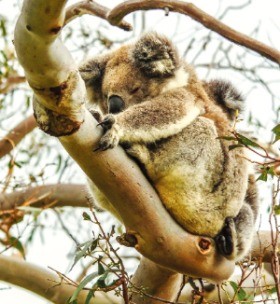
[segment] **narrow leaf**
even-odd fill
[[[9,244],[13,247],[17,249],[22,255],[25,260],[25,252],[24,248],[22,244],[19,240],[20,239],[18,239],[14,237],[10,237],[9,240]]]
[[[87,297],[85,301],[85,304],[89,304],[91,299],[92,299],[93,296],[94,298],[94,291],[90,290],[88,293]]]
[[[230,145],[229,147],[229,151],[230,151],[237,148],[243,147],[244,146],[240,144],[236,144],[234,145]]]
[[[251,146],[260,148],[259,144],[256,143],[250,139],[238,133],[237,134],[237,138],[238,142],[239,142],[244,145],[247,146]]]
[[[91,219],[91,218],[88,213],[84,212],[83,212],[82,216],[83,214],[83,219],[86,220],[90,221]]]
[[[98,274],[101,275],[105,273],[105,269],[101,263],[99,261],[98,264]]]
[[[69,303],[71,303],[76,300],[78,296],[81,291],[89,282],[94,281],[94,285],[97,282],[100,277],[97,272],[93,272],[95,273],[90,274],[83,280],[82,281],[78,286],[71,297],[69,301]]]

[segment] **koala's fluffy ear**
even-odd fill
[[[169,39],[163,36],[153,32],[151,32],[141,37],[135,45],[132,51],[132,54],[135,65],[145,74],[150,77],[168,77],[174,75],[175,70],[179,67],[180,62],[178,52],[175,47]]]
[[[102,78],[103,77],[106,66],[107,63],[111,55],[107,54],[106,55],[94,57],[94,58],[84,61],[79,67],[79,71],[81,76],[87,85],[97,85],[101,84]]]

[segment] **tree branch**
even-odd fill
[[[136,249],[146,257],[158,264],[177,272],[184,273],[197,277],[204,277],[217,282],[228,278],[234,269],[234,263],[216,253],[213,240],[208,240],[212,244],[205,250],[201,245],[202,237],[192,235],[183,230],[170,216],[164,207],[153,188],[133,161],[129,159],[122,149],[118,147],[113,150],[93,153],[91,148],[98,144],[101,134],[101,128],[96,128],[97,123],[85,108],[84,103],[86,96],[85,86],[69,53],[59,38],[59,32],[64,22],[65,12],[64,8],[66,1],[58,0],[25,0],[22,12],[17,24],[15,35],[15,45],[18,57],[25,70],[27,79],[35,94],[34,109],[37,121],[41,128],[48,133],[58,136],[63,146],[84,171],[113,204],[116,209],[121,216],[128,232],[134,234],[137,239]]]
[[[52,302],[57,304],[66,303],[77,287],[68,285],[62,282],[60,277],[55,272],[44,269],[35,265],[18,259],[0,255],[0,281],[4,281],[31,291]],[[105,304],[120,303],[121,299],[111,295],[106,295],[101,292],[96,292],[94,297],[90,302],[90,304]],[[78,304],[84,304],[87,296],[87,291],[81,291],[78,298]]]
[[[85,14],[88,14],[96,16],[101,18],[107,20],[107,14],[109,13],[109,9],[106,7],[99,4],[95,2],[85,1],[81,1],[79,2],[74,4],[68,7],[66,13],[64,26],[74,19],[81,16]],[[132,30],[132,26],[127,22],[122,20],[117,26],[126,31],[130,31]]]
[[[11,193],[0,193],[0,215],[12,211],[16,208],[20,206],[29,206],[43,208],[68,206],[73,207],[88,207],[87,203],[85,187],[84,185],[72,184],[58,184],[54,185],[46,185],[28,188],[22,191],[15,191]]]
[[[0,93],[2,94],[6,94],[10,91],[16,86],[21,83],[25,82],[26,80],[27,79],[23,76],[16,75],[12,76],[11,76],[7,78],[6,78],[4,83],[0,83]]]
[[[12,130],[2,139],[0,141],[0,159],[4,156],[8,154],[11,150],[13,150],[18,143],[29,133],[37,126],[36,121],[33,115],[31,115],[21,122]]]
[[[237,44],[252,50],[276,63],[280,64],[280,53],[279,51],[233,29],[199,9],[199,8],[192,4],[181,1],[171,0],[148,0],[144,1],[138,0],[130,0],[122,3],[115,7],[108,15],[108,20],[112,25],[116,25],[128,14],[140,10],[167,9],[170,11],[177,12],[188,16],[202,24],[209,29],[219,34],[225,38]]]

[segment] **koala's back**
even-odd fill
[[[247,176],[246,170],[240,174],[239,167],[241,163],[244,171],[243,158],[233,151],[229,152],[223,141],[217,139],[218,136],[214,122],[209,119],[202,117],[198,117],[197,119],[178,134],[150,145],[143,151],[143,146],[139,145],[132,146],[133,156],[142,162],[148,175],[159,194],[166,208],[172,215],[175,220],[189,232],[212,237],[219,233],[226,217],[234,217],[238,214],[244,199],[244,193],[246,192]]]

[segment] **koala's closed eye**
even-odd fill
[[[131,89],[130,94],[134,94],[138,92],[140,90],[141,86],[139,85],[140,86],[136,86]]]

